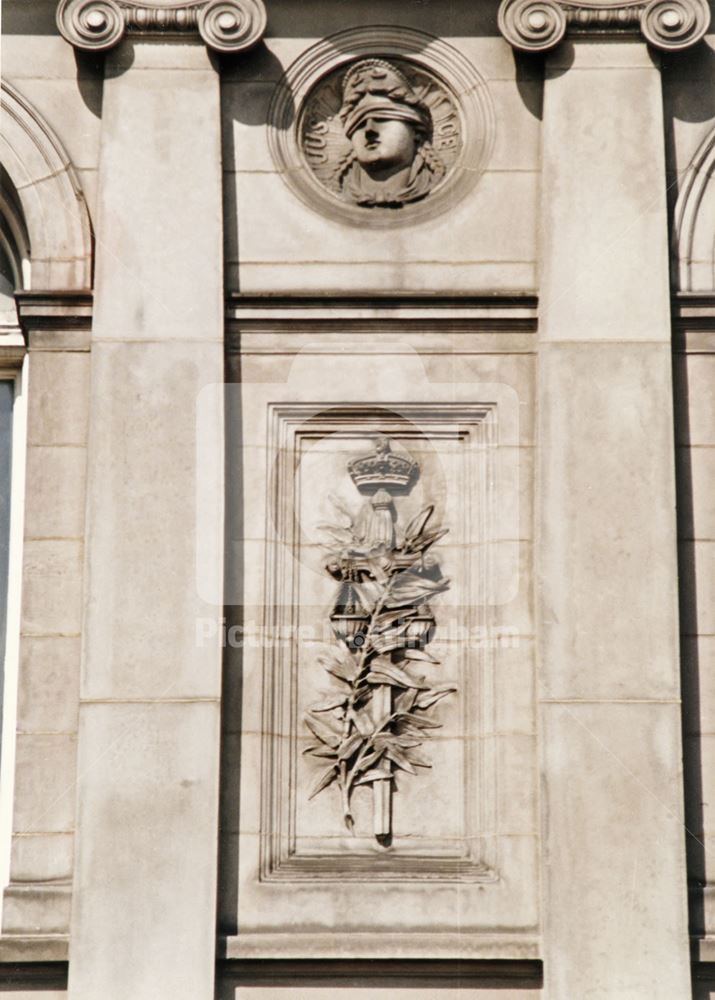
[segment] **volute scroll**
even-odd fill
[[[503,0],[498,15],[499,28],[505,39],[515,48],[521,51],[539,53],[552,50],[568,35],[588,35],[596,37],[607,37],[640,34],[651,46],[664,51],[678,51],[689,47],[703,38],[710,24],[710,10],[707,0],[623,0],[619,2],[576,2],[572,0]]]
[[[56,21],[60,33],[74,47],[87,51],[104,52],[117,45],[127,33],[143,35],[187,35],[196,32],[209,48],[218,52],[241,52],[255,45],[262,38],[266,25],[266,11],[262,0],[186,0],[182,3],[167,4],[144,2],[137,0],[61,0],[57,10]]]

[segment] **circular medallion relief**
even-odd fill
[[[375,28],[341,33],[308,50],[287,72],[279,85],[270,112],[270,142],[274,160],[285,181],[308,204],[335,218],[359,225],[382,226],[422,220],[453,205],[477,179],[488,157],[493,137],[493,113],[485,83],[459,51],[428,35],[394,28]]]

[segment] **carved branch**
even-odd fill
[[[413,774],[431,763],[416,751],[439,725],[425,716],[435,704],[457,689],[450,683],[432,686],[413,669],[438,662],[424,648],[431,640],[435,622],[428,602],[449,588],[449,580],[442,576],[437,560],[424,554],[444,535],[447,529],[428,529],[434,506],[427,506],[402,529],[399,525],[393,498],[408,492],[419,474],[419,466],[409,456],[392,452],[388,438],[378,437],[374,453],[350,460],[347,469],[357,489],[368,497],[356,519],[340,500],[334,504],[348,525],[323,525],[338,543],[326,568],[341,584],[331,621],[336,636],[345,646],[318,659],[321,664],[344,688],[326,691],[322,700],[308,708],[304,722],[317,741],[303,751],[331,763],[318,773],[310,798],[336,782],[340,794],[344,821],[349,831],[354,829],[351,800],[355,786],[371,784],[373,792],[373,832],[379,844],[390,846],[392,785],[396,770]]]
[[[248,49],[260,40],[266,28],[266,12],[262,0],[190,0],[172,5],[135,2],[131,0],[61,0],[57,12],[57,25],[62,36],[75,47],[90,51],[105,51],[118,44],[125,33],[144,34],[187,34],[197,31],[208,47],[218,52],[239,52]]]
[[[626,0],[614,3],[576,2],[572,0],[503,0],[499,11],[498,20],[501,33],[513,47],[525,52],[543,52],[555,48],[567,34],[614,35],[640,32],[648,43],[657,48],[668,51],[676,51],[689,47],[704,37],[710,22],[710,10],[706,0]]]

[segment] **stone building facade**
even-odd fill
[[[470,996],[478,1000],[702,1000],[715,995],[715,172],[715,33],[707,0],[251,0],[5,0],[3,8],[0,397],[0,598],[4,655],[0,813],[0,991],[17,1000],[246,1000]]]

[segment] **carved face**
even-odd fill
[[[374,176],[389,176],[409,166],[414,159],[417,148],[417,138],[415,128],[410,122],[375,116],[366,118],[351,135],[351,140],[358,161],[367,172]]]

